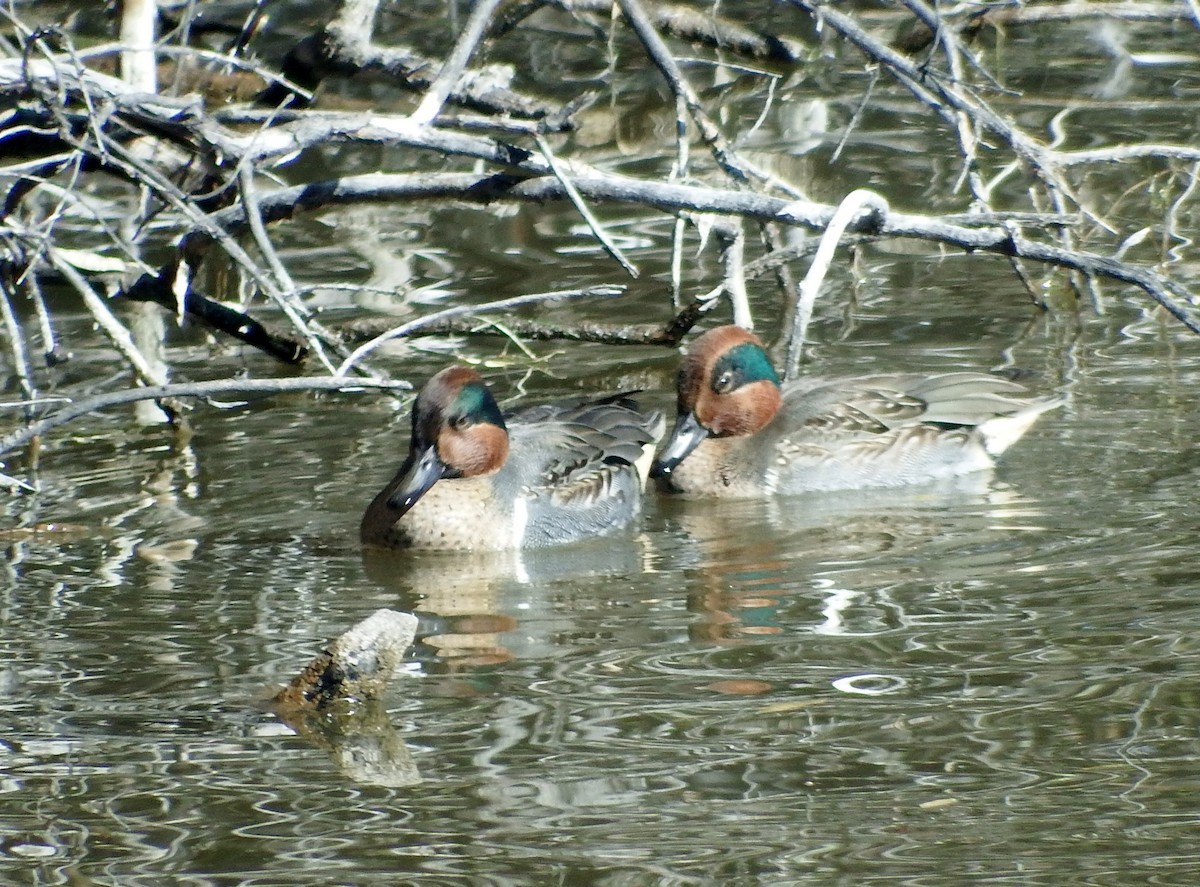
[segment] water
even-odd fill
[[[0,605],[4,731],[0,735],[0,870],[6,883],[158,885],[395,884],[1031,884],[1196,883],[1200,870],[1194,835],[1199,817],[1200,672],[1195,441],[1200,362],[1195,340],[1147,310],[1139,295],[1105,287],[1105,315],[1035,314],[1004,261],[903,245],[868,250],[859,286],[839,267],[818,310],[808,372],[1016,368],[1030,387],[1066,397],[991,473],[942,487],[714,504],[652,500],[639,528],[619,540],[521,556],[363,556],[355,537],[360,511],[398,463],[407,435],[407,399],[376,395],[276,398],[225,411],[199,406],[190,438],[131,426],[124,412],[86,418],[46,438],[37,496],[6,499]],[[617,278],[566,210],[527,208],[486,229],[475,210],[430,208],[416,229],[400,229],[387,208],[294,228],[297,270],[319,281],[331,266],[369,274],[371,247],[397,257],[420,303],[498,296]],[[422,637],[394,691],[342,737],[337,724],[285,725],[262,703],[331,637],[381,606],[418,612]],[[643,386],[649,403],[669,409],[673,353],[534,343],[535,360],[498,341],[455,347],[480,362],[504,401]],[[899,204],[922,200],[924,157],[879,148],[898,118],[884,114],[836,174],[866,166]],[[266,362],[184,333],[172,345],[180,377],[221,374],[240,362],[267,373]],[[55,309],[77,353],[64,386],[108,365],[86,322],[64,299]],[[662,223],[611,211],[649,276],[666,267]],[[418,381],[450,359],[435,341],[398,351],[388,365]],[[658,319],[664,290],[651,275],[620,308],[620,319]],[[773,157],[790,170],[823,170],[829,149]],[[1137,115],[1148,137],[1180,126],[1177,109]],[[768,332],[777,308],[765,283],[752,292]],[[717,274],[709,253],[688,267],[697,283]],[[605,316],[605,309],[568,305],[554,317]],[[350,311],[342,296],[325,293],[331,312]]]

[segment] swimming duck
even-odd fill
[[[650,470],[664,490],[699,497],[756,497],[768,494],[897,486],[946,478],[994,467],[994,459],[1017,441],[1042,413],[1059,405],[1057,398],[1030,399],[1021,385],[986,373],[952,372],[932,376],[880,375],[849,379],[780,381],[758,337],[738,326],[723,326],[704,333],[690,347],[679,370],[677,395],[678,417],[672,433]]]
[[[362,543],[387,548],[499,550],[554,545],[606,533],[628,525],[638,513],[654,446],[666,428],[662,413],[641,414],[634,402],[622,395],[584,402],[540,406],[505,419],[483,379],[468,367],[452,366],[436,374],[422,389],[413,405],[411,444],[407,457],[392,481],[373,499],[360,524]]]

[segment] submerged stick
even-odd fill
[[[618,262],[631,277],[637,278],[640,272],[624,255],[589,208],[555,157],[548,143],[542,135],[535,134],[536,142],[549,167],[564,189],[568,198],[583,218],[608,255]]]
[[[273,702],[286,710],[312,707],[321,708],[338,699],[366,700],[380,696],[400,670],[405,652],[414,640],[418,621],[412,614],[380,608],[330,643],[284,688],[274,697]]]

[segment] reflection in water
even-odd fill
[[[854,273],[835,265],[830,286],[864,285],[853,305],[836,298],[818,304],[811,361],[830,375],[986,365],[999,359],[1071,383],[1069,408],[1047,420],[980,488],[798,497],[755,503],[651,503],[639,536],[504,559],[362,557],[354,535],[367,491],[403,430],[384,399],[285,398],[232,414],[199,409],[194,440],[168,450],[160,430],[127,432],[113,416],[89,418],[46,442],[40,495],[2,501],[5,567],[0,594],[0,882],[18,884],[229,885],[337,883],[682,885],[1019,884],[1079,887],[1127,882],[1196,884],[1196,762],[1200,757],[1200,567],[1195,556],[1199,363],[1194,342],[1118,287],[1105,288],[1105,315],[1030,319],[1008,263],[976,256],[936,256],[912,241],[872,245]],[[474,212],[433,204],[414,217],[410,205],[272,230],[297,278],[406,281],[414,301],[462,293],[481,299],[597,282],[612,272],[570,207],[523,207],[486,226]],[[734,82],[721,124],[737,136],[770,110],[745,147],[761,165],[830,200],[867,181],[898,207],[958,210],[929,200],[962,172],[954,138],[922,126],[886,83],[839,75],[816,59],[768,95]],[[419,606],[426,616],[422,658],[384,703],[363,744],[314,746],[250,704],[311,658],[312,646],[379,606]],[[1082,146],[1136,141],[1195,142],[1195,68],[1150,70],[1133,57],[1127,107],[1078,103],[1064,131]],[[675,111],[632,81],[582,113],[573,140],[595,139],[599,163],[644,174],[621,149],[671,160]],[[545,394],[645,370],[666,400],[674,356],[633,349],[545,345],[534,386]],[[1107,72],[1092,48],[1011,32],[1004,85],[1077,94]],[[608,208],[605,220],[636,249],[644,288],[611,310],[656,322],[674,219]],[[1097,168],[1087,193],[1122,222],[1178,192],[1187,170],[1130,191]],[[611,64],[589,41],[530,41],[531,55],[578,85]],[[694,239],[684,244],[684,292],[709,290],[722,271]],[[1194,58],[1195,27],[1129,25],[1131,53],[1151,30]],[[67,384],[89,384],[105,345],[82,334]],[[180,331],[180,377],[210,372],[213,350]],[[492,361],[515,382],[500,345],[423,340]],[[418,376],[445,361],[408,348],[387,370]],[[1047,122],[1062,100],[998,99]],[[332,288],[313,297],[331,316],[350,301]],[[766,285],[752,293],[761,321],[777,308]],[[596,316],[562,304],[551,309],[564,324]],[[998,185],[998,200],[1027,187],[1019,175]],[[1195,219],[1191,202],[1179,202],[1179,226]],[[1195,258],[1184,243],[1176,270]]]
[[[404,787],[417,784],[422,780],[417,766],[404,740],[391,720],[386,709],[378,699],[349,703],[343,702],[322,710],[296,709],[276,712],[300,736],[326,751],[342,773],[356,783],[388,787]]]
[[[1144,843],[1185,848],[1196,816],[1190,764],[1200,752],[1193,514],[1195,459],[1178,430],[1195,416],[1179,388],[1175,410],[1122,407],[1124,420],[1055,417],[1015,459],[972,489],[925,489],[741,503],[651,502],[639,534],[590,545],[493,557],[363,555],[353,535],[362,502],[324,474],[301,513],[281,509],[309,486],[290,461],[264,470],[261,488],[242,483],[261,448],[255,434],[220,438],[197,451],[209,486],[233,477],[219,494],[137,509],[141,488],[101,513],[127,515],[104,534],[24,540],[3,598],[5,735],[0,740],[0,873],[17,883],[62,883],[85,876],[106,883],[300,883],[319,865],[329,881],[390,884],[400,880],[525,883],[550,866],[574,883],[861,883],[864,873],[945,886],[960,883],[964,857],[982,880],[1012,880],[1015,857],[1038,884],[1105,883]],[[426,620],[423,659],[384,702],[378,733],[317,748],[254,711],[247,701],[309,660],[313,643],[380,606],[419,606]],[[344,421],[345,405],[314,404],[312,422]],[[303,453],[311,434],[300,426],[277,449]],[[341,459],[346,441],[331,438],[317,461]],[[1085,854],[1083,873],[1063,875],[1060,859]],[[1133,428],[1154,447],[1130,460]],[[161,472],[155,458],[137,476]]]
[[[780,631],[778,610],[795,608],[798,597],[814,603],[810,632],[827,635],[875,635],[924,618],[908,612],[889,595],[889,586],[913,581],[938,538],[953,530],[948,511],[953,508],[956,522],[967,509],[976,523],[999,538],[1029,521],[1018,493],[995,484],[991,472],[981,472],[947,482],[892,490],[870,490],[773,498],[762,502],[692,502],[672,500],[660,506],[678,535],[696,577],[688,606],[705,617],[692,630],[693,639],[735,644]],[[903,572],[879,573],[871,565],[884,558],[904,564]],[[960,564],[961,576],[941,580],[944,585],[971,581],[971,563]],[[955,565],[943,562],[937,566],[942,577]]]
[[[535,659],[556,655],[556,631],[571,631],[571,624],[558,610],[553,591],[560,585],[595,578],[633,576],[641,572],[647,540],[643,537],[618,537],[589,543],[521,551],[466,553],[392,551],[366,548],[362,549],[363,567],[370,581],[401,594],[406,606],[422,619],[417,638],[435,655],[438,667],[457,672],[519,659]],[[540,623],[538,632],[527,631],[524,623],[531,619]]]

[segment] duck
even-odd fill
[[[958,371],[933,375],[885,374],[839,379],[803,379],[782,383],[757,335],[746,329],[728,324],[705,332],[692,343],[682,361],[677,378],[677,417],[672,431],[650,470],[661,491],[698,498],[751,498],[780,494],[893,487],[951,478],[994,467],[995,459],[1021,438],[1041,414],[1060,405],[1059,398],[1032,398],[1022,385],[989,373]]]
[[[360,526],[360,540],[368,548],[495,551],[542,547],[573,542],[623,529],[639,514],[654,448],[666,428],[662,412],[643,413],[628,393],[575,402],[538,405],[505,418],[484,379],[472,368],[455,364],[435,374],[421,390],[413,403],[411,437],[407,456],[391,481],[377,494],[364,513]]]

